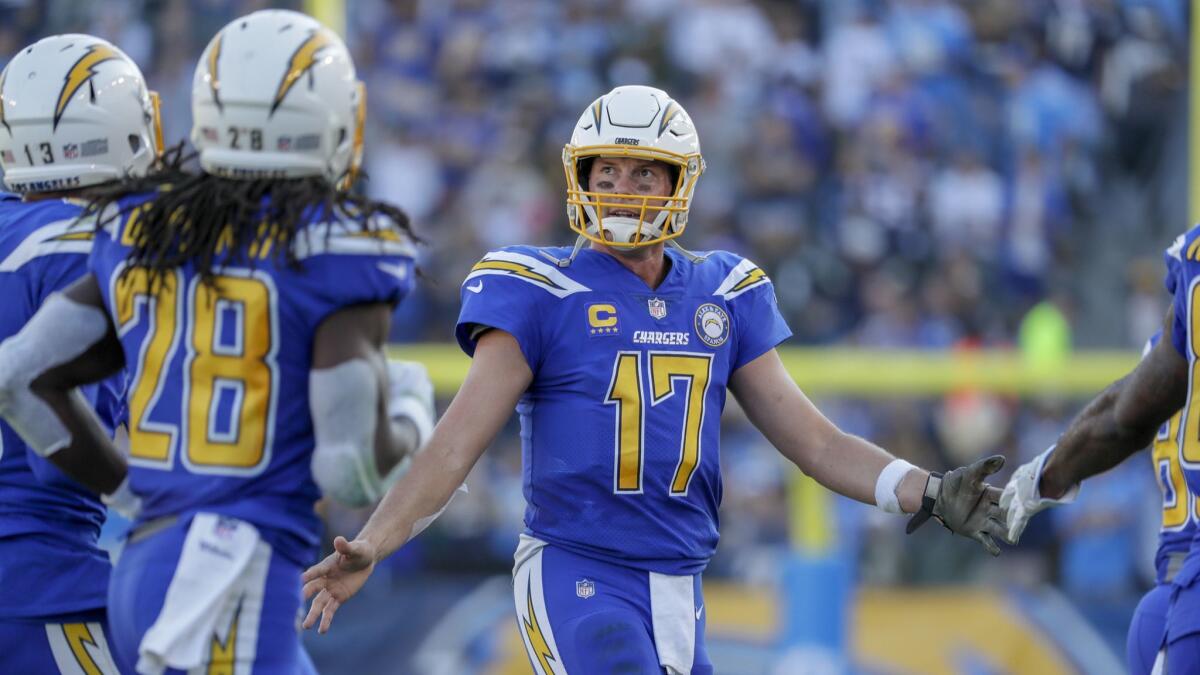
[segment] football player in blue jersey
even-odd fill
[[[1129,628],[1127,640],[1127,666],[1130,673],[1145,675],[1151,673],[1165,634],[1168,608],[1174,578],[1181,568],[1196,532],[1197,519],[1200,515],[1200,500],[1193,496],[1186,483],[1180,462],[1179,445],[1179,425],[1182,415],[1178,412],[1160,427],[1151,446],[1151,460],[1162,496],[1162,515],[1158,547],[1155,554],[1156,585],[1143,596],[1136,609]],[[1147,354],[1161,338],[1156,334],[1146,345]]]
[[[34,448],[51,449],[75,472],[114,450],[92,414],[77,405],[76,387],[127,364],[130,453],[127,485],[143,506],[109,584],[109,614],[113,650],[142,673],[211,672],[311,673],[296,627],[302,569],[315,558],[320,523],[313,507],[322,493],[352,504],[379,498],[432,428],[432,388],[421,368],[387,361],[384,350],[393,309],[413,284],[413,254],[407,217],[397,208],[362,198],[347,190],[361,152],[364,96],[347,49],[337,35],[304,14],[266,10],[236,19],[213,38],[197,65],[192,94],[193,133],[202,172],[184,171],[179,153],[143,178],[134,177],[91,195],[96,239],[89,261],[90,272],[62,294],[51,296],[21,332],[0,346],[0,411]]]
[[[75,223],[84,209],[88,189],[147,171],[160,148],[155,100],[137,66],[116,47],[97,37],[74,34],[48,37],[19,51],[0,75],[0,164],[9,193],[0,196],[0,340],[16,334],[50,296],[85,275],[94,232]],[[107,553],[96,545],[106,509],[95,493],[117,494],[126,476],[124,460],[114,451],[91,462],[82,485],[52,466],[61,447],[52,443],[27,445],[9,425],[0,423],[0,673],[115,673],[129,668],[114,660],[105,608],[111,567]],[[110,438],[120,417],[122,376],[81,389],[82,401],[96,412],[103,437]],[[43,429],[40,422],[28,431],[36,434]]]
[[[1135,452],[1153,443],[1156,468],[1164,494],[1163,533],[1156,562],[1160,585],[1141,602],[1130,629],[1127,654],[1128,666],[1133,673],[1165,672],[1182,673],[1200,672],[1200,551],[1194,538],[1196,514],[1193,495],[1200,494],[1200,400],[1196,393],[1196,360],[1200,353],[1200,324],[1196,324],[1196,279],[1200,279],[1200,227],[1195,227],[1172,243],[1164,255],[1167,268],[1165,284],[1173,299],[1164,321],[1162,337],[1150,347],[1136,368],[1092,400],[1070,424],[1054,445],[1017,469],[1003,491],[1001,503],[1007,514],[1010,540],[1016,541],[1033,515],[1049,507],[1073,502],[1083,480],[1114,467]],[[1165,631],[1161,624],[1164,605],[1166,617]],[[1188,551],[1181,563],[1177,552]]]
[[[457,339],[473,361],[466,380],[410,473],[391,489],[355,541],[335,540],[336,552],[306,573],[306,596],[315,596],[305,624],[327,630],[337,608],[362,585],[375,563],[418,533],[445,503],[516,407],[522,426],[526,530],[517,548],[513,590],[520,631],[536,672],[712,672],[703,639],[705,616],[700,577],[717,544],[717,514],[722,491],[717,442],[727,388],[781,453],[825,486],[893,513],[919,513],[915,525],[934,513],[953,531],[976,539],[996,554],[995,536],[1003,536],[997,490],[981,482],[1003,462],[993,457],[941,477],[912,466],[862,439],[843,433],[821,415],[789,377],[774,347],[790,335],[764,270],[731,253],[692,254],[673,244],[686,227],[691,198],[704,167],[696,130],[684,109],[660,89],[627,85],[604,95],[585,110],[564,153],[569,223],[580,239],[571,248],[510,247],[486,254],[464,281]]]

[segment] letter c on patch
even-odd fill
[[[588,307],[588,317],[589,325],[594,328],[606,328],[615,326],[617,322],[616,310],[614,306],[610,304],[595,304]]]

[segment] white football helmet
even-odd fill
[[[332,182],[353,175],[361,158],[363,125],[365,117],[365,90],[356,77],[355,65],[340,37],[308,15],[286,10],[261,10],[232,21],[213,38],[199,60],[193,80],[192,99],[193,122],[191,141],[199,151],[201,167],[207,172],[230,178],[290,178],[322,175]]]
[[[577,123],[570,142],[563,148],[563,162],[567,185],[567,212],[571,229],[590,240],[622,248],[645,246],[677,238],[686,227],[692,194],[705,166],[700,150],[698,134],[687,112],[663,90],[645,86],[619,86],[590,104]],[[586,182],[590,160],[600,156],[629,157],[661,161],[676,168],[675,190],[669,198],[649,198],[642,195],[589,192]],[[629,202],[617,203],[614,199],[641,201],[639,218],[603,216],[605,208],[629,207]]]
[[[17,53],[0,75],[0,163],[7,189],[19,193],[71,190],[145,173],[163,147],[157,95],[147,89],[143,74],[130,58],[107,41],[89,35],[67,34],[45,38]]]

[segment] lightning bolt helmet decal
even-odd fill
[[[56,131],[68,103],[82,86],[90,81],[96,74],[96,67],[100,64],[107,61],[121,59],[122,55],[108,44],[95,44],[90,46],[68,71],[64,78],[64,83],[58,98],[53,119],[52,129]]]
[[[223,32],[216,35],[213,39],[208,52],[206,63],[209,79],[209,87],[213,97],[214,102],[220,110],[224,108],[219,94],[219,76],[218,69],[222,43],[222,38]]]
[[[0,71],[0,123],[12,137],[12,131],[5,117],[5,101],[3,91],[8,70],[7,67]]]
[[[318,53],[323,49],[335,43],[326,29],[316,29],[299,46],[290,58],[287,68],[277,88],[270,111],[272,115],[278,108],[288,93],[299,79],[316,65]]]

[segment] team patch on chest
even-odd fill
[[[730,322],[729,317],[725,310],[713,303],[704,303],[697,308],[694,319],[694,325],[695,331],[700,340],[709,347],[716,348],[721,346],[727,341],[730,331]]]

